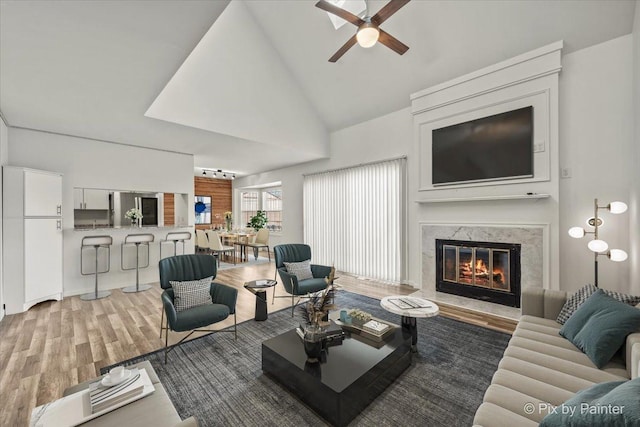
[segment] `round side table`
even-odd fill
[[[412,352],[417,352],[417,318],[433,317],[439,314],[439,307],[433,302],[422,298],[396,295],[383,298],[380,303],[381,307],[385,310],[395,314],[401,315],[401,327],[411,333],[412,339],[412,343],[411,348]]]
[[[261,279],[244,283],[244,287],[256,296],[255,313],[254,320],[259,321],[267,320],[268,316],[267,309],[267,289],[276,285],[278,281],[266,279]]]

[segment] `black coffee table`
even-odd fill
[[[377,348],[353,338],[346,338],[341,345],[330,346],[323,363],[309,364],[301,340],[296,331],[292,330],[262,343],[262,366],[263,372],[284,386],[295,396],[332,424],[338,426],[345,426],[395,380],[411,363],[411,334],[397,327],[395,332],[386,339],[383,347]]]

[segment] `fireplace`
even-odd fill
[[[521,245],[519,244],[436,239],[436,291],[443,292],[473,298],[514,307],[520,307],[520,261]]]

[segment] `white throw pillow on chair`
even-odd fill
[[[213,276],[202,279],[190,281],[169,281],[174,291],[174,305],[177,312],[183,311],[195,307],[213,303],[210,292],[211,284]]]
[[[311,270],[311,263],[310,265],[311,259],[300,262],[284,262],[287,272],[296,276],[299,281],[313,278]]]

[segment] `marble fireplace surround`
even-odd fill
[[[510,318],[519,318],[519,309],[453,295],[436,292],[435,239],[462,240],[508,243],[521,243],[521,289],[528,287],[549,287],[548,236],[549,224],[475,224],[471,223],[459,224],[431,223],[421,222],[422,295],[425,297],[470,309],[489,313]]]

